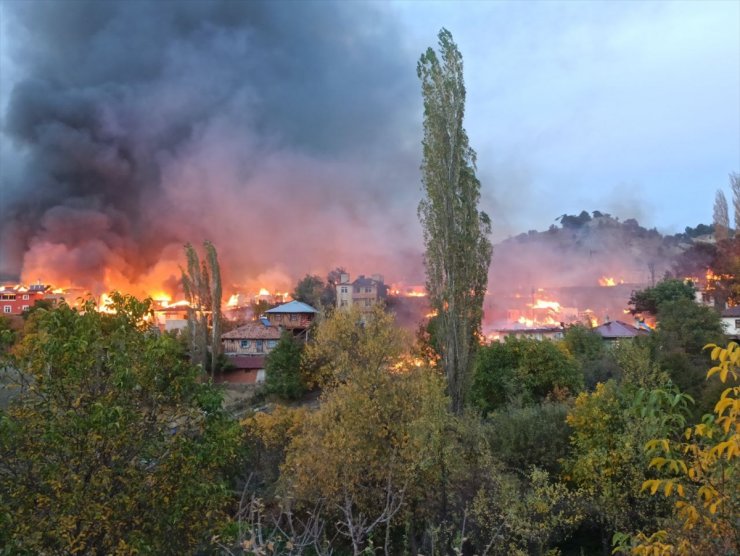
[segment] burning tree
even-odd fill
[[[425,196],[421,201],[418,210],[424,233],[427,287],[432,308],[438,315],[442,361],[447,377],[453,410],[459,413],[462,409],[470,381],[471,365],[481,324],[482,309],[492,248],[487,237],[491,229],[489,217],[477,207],[480,196],[480,183],[475,175],[476,153],[470,146],[463,125],[466,91],[464,86],[462,57],[449,31],[442,29],[438,35],[441,59],[431,47],[422,55],[416,70],[421,81],[424,104],[424,125],[422,175]]]

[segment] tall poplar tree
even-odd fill
[[[442,29],[439,34],[439,54],[430,47],[421,57],[416,70],[421,81],[424,109],[423,161],[421,166],[424,195],[418,210],[424,233],[427,288],[431,305],[438,315],[442,363],[446,375],[453,412],[462,412],[471,380],[471,367],[478,341],[492,248],[488,238],[491,228],[490,220],[486,213],[478,210],[480,183],[476,177],[476,153],[470,146],[463,124],[466,91],[464,85],[462,56],[449,31]]]
[[[204,243],[206,259],[207,274],[210,274],[209,287],[210,285],[211,317],[211,373],[213,374],[217,368],[219,356],[221,352],[221,336],[222,326],[221,322],[222,288],[220,270],[220,266],[215,247],[209,240]]]
[[[730,179],[730,183],[733,195],[734,220],[735,230],[735,237],[740,239],[740,173],[733,172],[729,174]]]
[[[193,246],[189,243],[184,246],[188,269],[181,269],[182,275],[181,280],[186,299],[189,303],[188,316],[188,334],[191,362],[206,371],[209,348],[210,347],[210,363],[211,375],[215,372],[220,351],[222,289],[220,271],[216,250],[211,242],[204,241],[205,259],[201,262]]]
[[[721,190],[717,190],[714,206],[713,217],[713,222],[715,230],[714,234],[717,241],[727,239],[729,235],[729,217],[728,204],[725,195]]]

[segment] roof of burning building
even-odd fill
[[[638,336],[647,335],[649,332],[645,330],[620,321],[607,321],[595,328],[594,331],[606,339],[629,338],[633,338]]]
[[[245,339],[254,339],[258,340],[263,339],[279,339],[281,334],[280,330],[276,327],[267,325],[260,321],[248,323],[237,328],[222,335],[222,339],[234,339],[238,340]]]

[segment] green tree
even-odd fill
[[[319,275],[307,275],[296,284],[294,292],[291,295],[293,299],[307,304],[315,308],[319,308],[323,306],[322,299],[327,285],[326,285]]]
[[[42,299],[35,301],[33,306],[23,311],[21,315],[24,320],[28,319],[28,317],[36,311],[40,309],[46,310],[50,310],[54,308],[55,304],[53,300]]]
[[[442,366],[445,370],[453,410],[458,414],[462,411],[470,383],[472,363],[477,345],[492,248],[487,236],[491,229],[489,216],[478,210],[480,184],[475,174],[476,154],[470,146],[463,125],[466,92],[463,77],[463,59],[449,31],[444,29],[438,34],[440,57],[431,47],[422,55],[416,70],[421,81],[424,104],[424,125],[422,179],[425,194],[419,206],[419,214],[424,233],[427,286],[431,307],[438,312],[442,354]]]
[[[597,383],[606,381],[613,378],[618,378],[621,370],[614,360],[613,353],[605,347],[604,339],[591,329],[581,325],[573,325],[568,328],[564,336],[564,345],[577,361],[583,373],[585,386],[590,389],[594,388]]]
[[[284,331],[277,345],[269,354],[266,359],[266,379],[265,386],[266,392],[288,400],[294,400],[300,398],[306,390],[301,371],[301,361],[303,350],[303,344],[296,339],[290,332]]]
[[[651,476],[646,468],[648,460],[642,447],[651,438],[668,430],[677,422],[683,422],[691,399],[674,389],[650,391],[629,386],[620,386],[614,381],[598,384],[594,393],[580,393],[566,420],[573,430],[571,437],[571,453],[564,463],[564,474],[567,480],[587,493],[590,501],[589,520],[600,530],[603,553],[609,554],[612,535],[617,531],[636,531],[645,527],[654,527],[662,516],[669,512],[665,503],[640,492],[640,485]]]
[[[696,288],[692,282],[679,279],[668,278],[659,282],[653,287],[633,292],[629,300],[630,310],[632,314],[648,312],[653,315],[657,315],[661,304],[682,299],[694,301],[696,293]]]
[[[20,392],[0,418],[0,542],[9,553],[59,554],[192,553],[204,545],[224,517],[230,499],[229,478],[240,451],[240,428],[222,412],[220,395],[209,385],[199,382],[199,370],[188,363],[175,339],[151,331],[148,323],[149,303],[113,293],[112,314],[100,314],[91,300],[79,311],[64,304],[52,311],[38,310],[26,322],[27,333],[17,347],[12,365],[23,374]]]
[[[706,384],[705,371],[709,363],[709,356],[703,349],[706,344],[725,342],[724,332],[719,315],[711,308],[699,305],[687,299],[679,299],[675,301],[661,303],[658,315],[659,320],[657,328],[650,338],[653,353],[652,358],[680,389],[697,400],[697,411],[699,415],[709,411],[717,386],[713,384]]]
[[[16,333],[11,324],[11,320],[3,315],[0,318],[0,357],[4,355],[10,346],[12,346],[15,340]]]
[[[566,420],[569,409],[568,403],[546,401],[540,404],[524,406],[507,405],[488,415],[487,421],[490,425],[490,440],[493,453],[511,469],[524,470],[535,466],[552,474],[559,473],[561,466],[560,461],[569,454],[569,441],[571,430]]]
[[[726,349],[710,344],[712,359],[718,363],[707,372],[707,380],[716,374],[722,385],[711,414],[704,415],[700,423],[685,429],[682,423],[675,423],[665,436],[652,439],[644,446],[651,459],[648,467],[656,469],[660,477],[646,480],[640,491],[664,496],[673,503],[673,515],[662,524],[663,529],[651,535],[640,533],[632,538],[625,534],[614,536],[621,551],[638,555],[663,554],[691,555],[696,554],[737,554],[740,550],[740,529],[737,522],[740,517],[740,388],[740,351],[738,344],[731,342]],[[726,387],[729,378],[736,386]]]
[[[479,350],[475,363],[471,398],[474,404],[486,413],[504,405],[510,401],[517,400],[526,403],[542,401],[550,394],[561,395],[567,392],[572,394],[580,391],[583,385],[583,378],[576,361],[562,344],[531,339],[508,338],[503,342],[493,342]]]
[[[620,369],[622,382],[640,388],[652,389],[664,386],[669,383],[669,376],[651,355],[649,339],[637,337],[632,341],[619,343],[610,350],[613,357]]]

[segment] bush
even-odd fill
[[[275,395],[283,399],[292,400],[298,399],[307,391],[301,373],[301,359],[303,351],[303,346],[291,333],[286,331],[273,351],[266,358],[266,378],[265,389],[267,393]]]
[[[546,402],[538,405],[523,407],[508,406],[489,415],[491,447],[496,456],[509,467],[522,470],[535,466],[546,470],[552,474],[558,473],[560,469],[559,460],[564,459],[568,454],[571,429],[565,420],[569,410],[569,405],[562,403]]]

